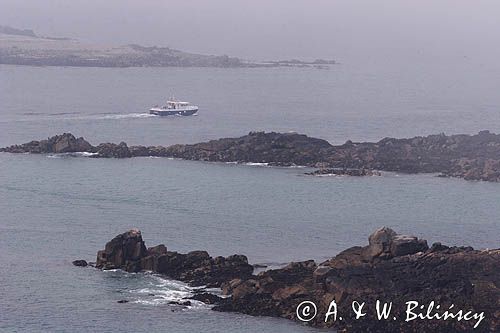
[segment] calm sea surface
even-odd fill
[[[380,177],[307,177],[302,168],[280,168],[173,160],[164,158],[92,159],[81,157],[0,154],[0,331],[41,332],[133,331],[138,332],[317,332],[285,320],[213,312],[201,303],[185,309],[166,304],[193,293],[187,285],[152,275],[109,272],[73,267],[70,261],[81,258],[94,261],[97,250],[117,234],[136,226],[142,230],[147,246],[165,243],[170,250],[184,251],[203,249],[214,255],[246,254],[251,262],[280,266],[284,262],[311,259],[324,260],[352,245],[364,245],[370,232],[383,225],[449,245],[469,245],[479,248],[498,247],[500,184],[437,178],[433,175],[405,175],[386,173]],[[303,69],[149,69],[44,68],[0,66],[0,147],[66,132],[85,137],[93,144],[105,141],[163,145],[194,142],[221,137],[243,135],[252,130],[295,131],[341,143],[347,140],[378,140],[386,136],[403,137],[436,133],[473,133],[483,129],[500,132],[500,71],[468,63],[455,66],[413,64],[396,68],[354,68],[341,64],[329,70]],[[161,104],[170,94],[200,105],[199,116],[162,118],[148,116],[145,111],[153,104]],[[115,302],[122,299],[131,301],[123,305]]]

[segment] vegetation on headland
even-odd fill
[[[336,61],[318,59],[311,62],[296,60],[254,62],[224,55],[205,55],[180,51],[172,48],[153,46],[148,47],[135,44],[120,46],[105,46],[81,43],[77,40],[67,38],[41,37],[31,30],[23,30],[0,25],[0,64],[6,64],[40,66],[106,67],[208,67],[231,68],[276,67],[312,67],[322,69],[328,68]]]

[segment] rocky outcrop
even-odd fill
[[[122,234],[118,235],[105,245],[105,249],[98,252],[97,254],[96,267],[104,269],[123,269],[130,272],[135,272],[140,271],[140,260],[148,255],[148,251],[145,246],[141,233],[138,229],[133,229]]]
[[[163,244],[146,249],[140,230],[134,229],[117,236],[107,243],[104,250],[98,251],[97,256],[96,267],[103,269],[122,269],[129,272],[150,271],[162,274],[181,281],[188,282],[193,285],[219,286],[224,282],[237,278],[243,279],[251,276],[253,269],[244,255],[234,255],[227,257],[210,257],[206,251],[193,251],[186,254],[170,251]]]
[[[91,157],[112,158],[126,158],[133,157],[126,143],[121,141],[119,144],[109,143],[102,143],[97,146],[94,150],[97,154]]]
[[[245,256],[239,255],[211,258],[206,251],[195,251],[185,254],[168,251],[164,244],[146,250],[140,231],[133,230],[117,236],[107,244],[104,250],[98,252],[96,267],[104,269],[119,268],[133,272],[144,270],[156,272],[198,286],[204,285],[220,287],[227,297],[223,298],[211,294],[202,289],[189,299],[216,305],[212,308],[217,311],[238,312],[251,315],[280,317],[298,321],[297,306],[304,301],[314,302],[317,308],[317,316],[306,323],[316,327],[327,327],[347,332],[498,332],[500,325],[500,249],[477,251],[469,247],[448,247],[436,242],[430,248],[426,241],[413,236],[401,235],[389,228],[381,228],[369,236],[369,245],[353,247],[322,263],[318,264],[312,260],[291,263],[282,268],[264,271],[254,276]],[[442,313],[446,310],[455,313],[460,310],[477,314],[483,313],[484,319],[455,320],[425,319],[406,321],[408,301],[419,302],[419,306],[435,303],[432,314]],[[390,318],[379,320],[376,315],[376,301],[392,303]],[[324,320],[333,299],[343,320]],[[365,316],[356,320],[352,307],[353,302],[365,303],[363,310]],[[415,312],[424,314],[429,310],[419,307]],[[472,328],[478,322],[478,328]]]
[[[93,152],[94,147],[83,138],[77,138],[73,135],[69,133],[64,133],[64,134],[51,137],[45,140],[37,141],[33,141],[20,145],[15,145],[1,149],[1,151],[13,153],[37,153],[41,154],[54,153],[88,152]]]
[[[368,246],[347,249],[333,258],[318,265],[311,261],[293,263],[282,269],[265,271],[246,280],[233,280],[223,285],[223,291],[232,296],[219,303],[215,310],[240,312],[252,315],[268,315],[297,320],[296,308],[303,300],[316,303],[318,316],[308,323],[318,327],[329,327],[348,332],[470,332],[477,321],[416,320],[406,323],[406,302],[414,300],[426,305],[433,301],[448,309],[451,304],[464,311],[484,312],[486,319],[475,331],[494,332],[500,328],[500,250],[476,251],[471,248],[450,248],[437,243],[429,249],[426,241],[410,236],[399,235],[389,228],[382,228],[370,236]],[[376,316],[376,300],[393,303],[390,320],[379,320]],[[335,300],[343,320],[324,322],[331,300]],[[365,304],[366,317],[355,319],[352,307],[354,301]]]
[[[0,151],[15,153],[46,153],[89,152],[94,153],[92,157],[104,157],[124,158],[140,156],[174,157],[184,159],[220,162],[263,163],[273,166],[306,166],[320,168],[314,175],[329,174],[337,174],[358,176],[379,174],[377,170],[407,173],[438,173],[442,176],[464,178],[468,180],[500,181],[500,135],[484,131],[474,135],[457,135],[447,136],[443,134],[404,139],[385,138],[377,142],[368,142],[356,143],[349,141],[342,145],[334,146],[323,140],[295,133],[253,132],[238,138],[226,138],[188,145],[156,146],[135,146],[129,147],[123,141],[119,144],[104,143],[94,147],[82,138],[77,139],[68,133],[40,141],[34,141],[21,145],[16,145],[0,149]]]
[[[294,133],[278,133],[251,132],[247,135],[239,138],[227,138],[190,145],[176,145],[168,147],[166,153],[171,156],[184,159],[195,160],[229,162],[244,162],[267,163],[270,165],[285,166],[300,165],[315,165],[325,160],[333,147],[327,141]]]

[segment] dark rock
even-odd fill
[[[335,168],[323,168],[310,172],[304,173],[307,175],[320,176],[335,175],[360,176],[380,176],[381,174],[379,171],[367,169],[361,168],[363,169],[349,169],[343,168],[345,169]]]
[[[426,241],[417,239],[417,237],[413,237],[401,235],[396,235],[392,240],[390,250],[391,255],[394,257],[402,256],[415,253],[422,252],[428,250],[428,246]]]
[[[272,166],[292,166],[297,165],[322,168],[317,171],[310,173],[315,175],[330,174],[360,176],[381,174],[377,170],[410,173],[437,173],[446,177],[460,177],[467,180],[500,181],[500,135],[483,131],[475,135],[455,135],[447,136],[443,134],[405,139],[385,138],[377,142],[356,143],[348,140],[344,145],[334,146],[323,140],[295,133],[253,132],[238,138],[225,138],[196,144],[146,147],[142,146],[129,147],[123,142],[119,144],[103,143],[96,147],[92,146],[82,138],[76,138],[68,133],[40,141],[33,141],[0,149],[0,151],[15,153],[45,153],[86,151],[97,153],[94,157],[105,157],[126,158],[134,156],[153,156],[172,157],[193,160],[228,162],[253,162],[266,163]]]
[[[130,301],[126,300],[118,300],[117,303],[123,303],[121,304],[125,303],[128,303]]]
[[[73,265],[81,267],[85,267],[89,265],[88,264],[87,261],[81,259],[79,260],[74,260],[72,263]]]
[[[428,303],[433,300],[442,304],[460,304],[460,309],[489,313],[490,322],[483,325],[478,331],[495,331],[500,326],[498,305],[500,287],[494,282],[500,278],[500,250],[486,251],[475,251],[469,248],[448,248],[438,244],[429,249],[426,242],[415,237],[397,235],[394,231],[388,228],[381,228],[369,237],[369,245],[364,247],[354,247],[346,250],[317,267],[313,262],[294,263],[282,269],[271,270],[246,279],[235,279],[223,285],[223,292],[231,297],[220,301],[214,310],[219,311],[235,311],[258,316],[277,316],[296,320],[295,309],[299,303],[306,300],[312,301],[318,306],[318,313],[325,314],[331,301],[335,299],[340,309],[349,309],[353,300],[361,300],[367,303],[366,308],[375,308],[376,300],[393,300],[394,315],[404,319],[405,302],[409,300],[417,300]],[[404,321],[381,321],[373,317],[367,317],[362,320],[357,320],[348,313],[342,321],[324,323],[324,318],[316,318],[309,324],[319,327],[333,327],[339,330],[350,332],[470,332],[473,324],[457,321],[453,322],[423,320],[409,324]]]
[[[54,141],[47,143],[53,147],[53,152],[56,153],[81,152],[88,152],[92,150],[92,146],[85,140],[81,137],[76,139],[72,134],[66,133],[62,135],[54,137],[48,141]]]
[[[192,305],[190,301],[178,302],[180,301],[171,301],[169,302],[168,303],[168,304],[173,305],[190,306]]]
[[[83,137],[77,138],[69,133],[64,133],[64,134],[51,137],[45,140],[37,141],[33,141],[20,145],[15,145],[1,149],[0,151],[15,153],[60,153],[83,152],[90,152],[94,149]]]
[[[97,155],[92,157],[113,158],[126,158],[133,157],[126,143],[122,142],[117,145],[113,143],[103,143],[99,144],[96,148]]]
[[[190,298],[190,299],[200,301],[206,304],[217,304],[221,302],[222,298],[216,295],[210,293],[204,292],[202,293],[198,293],[191,297]]]
[[[130,148],[129,146],[130,155],[133,157],[140,157],[151,156],[150,152],[148,148],[149,147],[141,146],[131,146]]]
[[[149,255],[160,255],[165,254],[167,253],[167,249],[165,245],[163,244],[161,244],[156,246],[148,248],[148,251],[147,251]]]
[[[119,268],[131,272],[136,272],[141,270],[140,262],[142,258],[147,257],[147,251],[140,231],[136,229],[133,229],[117,236],[107,243],[104,250],[98,252],[97,256],[96,265],[97,268],[108,269],[115,269]]]
[[[429,249],[426,241],[410,236],[399,235],[391,229],[383,227],[369,236],[369,245],[349,248],[318,266],[314,261],[293,262],[283,268],[264,271],[254,275],[246,257],[239,255],[212,258],[204,251],[195,251],[185,254],[167,251],[163,245],[146,250],[139,231],[133,230],[118,236],[106,244],[106,249],[98,252],[98,268],[119,268],[136,271],[143,270],[145,265],[151,266],[155,272],[195,285],[218,285],[228,297],[222,298],[200,289],[190,299],[216,305],[212,308],[217,311],[232,311],[259,316],[273,316],[297,320],[296,306],[306,300],[315,302],[319,314],[325,314],[331,301],[335,299],[339,309],[350,309],[354,300],[365,302],[367,309],[374,309],[376,300],[393,301],[393,316],[404,318],[405,303],[409,300],[416,300],[424,304],[434,301],[444,307],[454,304],[457,309],[466,309],[478,313],[484,311],[486,319],[475,332],[496,332],[500,327],[500,285],[500,250],[477,251],[469,247],[449,247],[436,243]],[[373,315],[356,320],[352,313],[346,312],[341,322],[326,321],[320,315],[308,323],[316,327],[328,327],[347,332],[472,332],[472,322],[460,321],[420,320],[409,323],[402,320],[379,320]],[[185,302],[172,302],[179,305],[190,306]]]
[[[252,275],[253,267],[249,265],[246,256],[240,255],[234,255],[227,257],[219,257],[213,258],[205,251],[194,251],[184,254],[168,251],[164,244],[146,249],[140,230],[134,229],[117,236],[105,245],[105,249],[98,252],[97,257],[96,267],[103,269],[114,269],[119,268],[130,272],[149,271],[164,274],[172,278],[190,283],[198,286],[207,285],[216,287],[227,281],[236,278],[246,278]]]
[[[443,251],[449,249],[449,247],[441,244],[440,242],[436,242],[435,244],[434,242],[429,250],[430,252],[434,252]]]

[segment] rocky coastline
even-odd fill
[[[377,142],[356,142],[348,141],[342,145],[332,145],[325,140],[294,133],[258,132],[251,132],[247,135],[236,138],[225,138],[194,144],[178,144],[166,147],[162,146],[129,146],[124,142],[116,143],[102,143],[96,146],[92,145],[82,137],[78,138],[69,133],[54,136],[47,139],[8,147],[0,148],[1,152],[42,154],[59,153],[74,153],[83,152],[94,158],[126,158],[143,156],[170,157],[191,160],[210,161],[214,162],[263,163],[273,166],[306,166],[320,169],[314,174],[323,174],[327,173],[353,175],[372,175],[382,171],[406,173],[436,173],[443,177],[456,177],[468,180],[478,180],[496,182],[500,182],[500,134],[495,134],[488,131],[482,131],[474,135],[432,135],[405,139],[385,138]]]
[[[352,247],[319,264],[312,260],[291,263],[282,268],[268,270],[255,274],[245,255],[212,258],[206,251],[195,251],[183,254],[168,250],[164,244],[147,248],[138,229],[134,229],[117,236],[107,243],[104,250],[98,251],[95,267],[102,269],[120,269],[130,272],[151,271],[196,286],[218,287],[227,297],[223,298],[201,290],[194,296],[180,303],[184,304],[196,300],[212,305],[214,311],[237,312],[255,316],[269,316],[285,318],[300,322],[297,306],[305,301],[315,302],[318,315],[306,323],[314,327],[336,329],[343,332],[471,332],[497,332],[500,328],[500,249],[479,251],[468,247],[450,247],[437,243],[429,247],[426,241],[412,236],[400,235],[385,226],[369,236],[369,245]],[[453,304],[455,308],[481,315],[472,320],[418,320],[406,321],[405,308],[408,300],[426,304],[432,301],[447,309]],[[375,313],[377,299],[383,302],[392,302],[391,318],[379,320]],[[365,303],[365,316],[358,320],[351,309],[353,302]],[[333,320],[331,316],[325,321],[325,315],[331,306],[333,300],[342,319]],[[75,260],[75,266],[88,266],[84,260]]]

